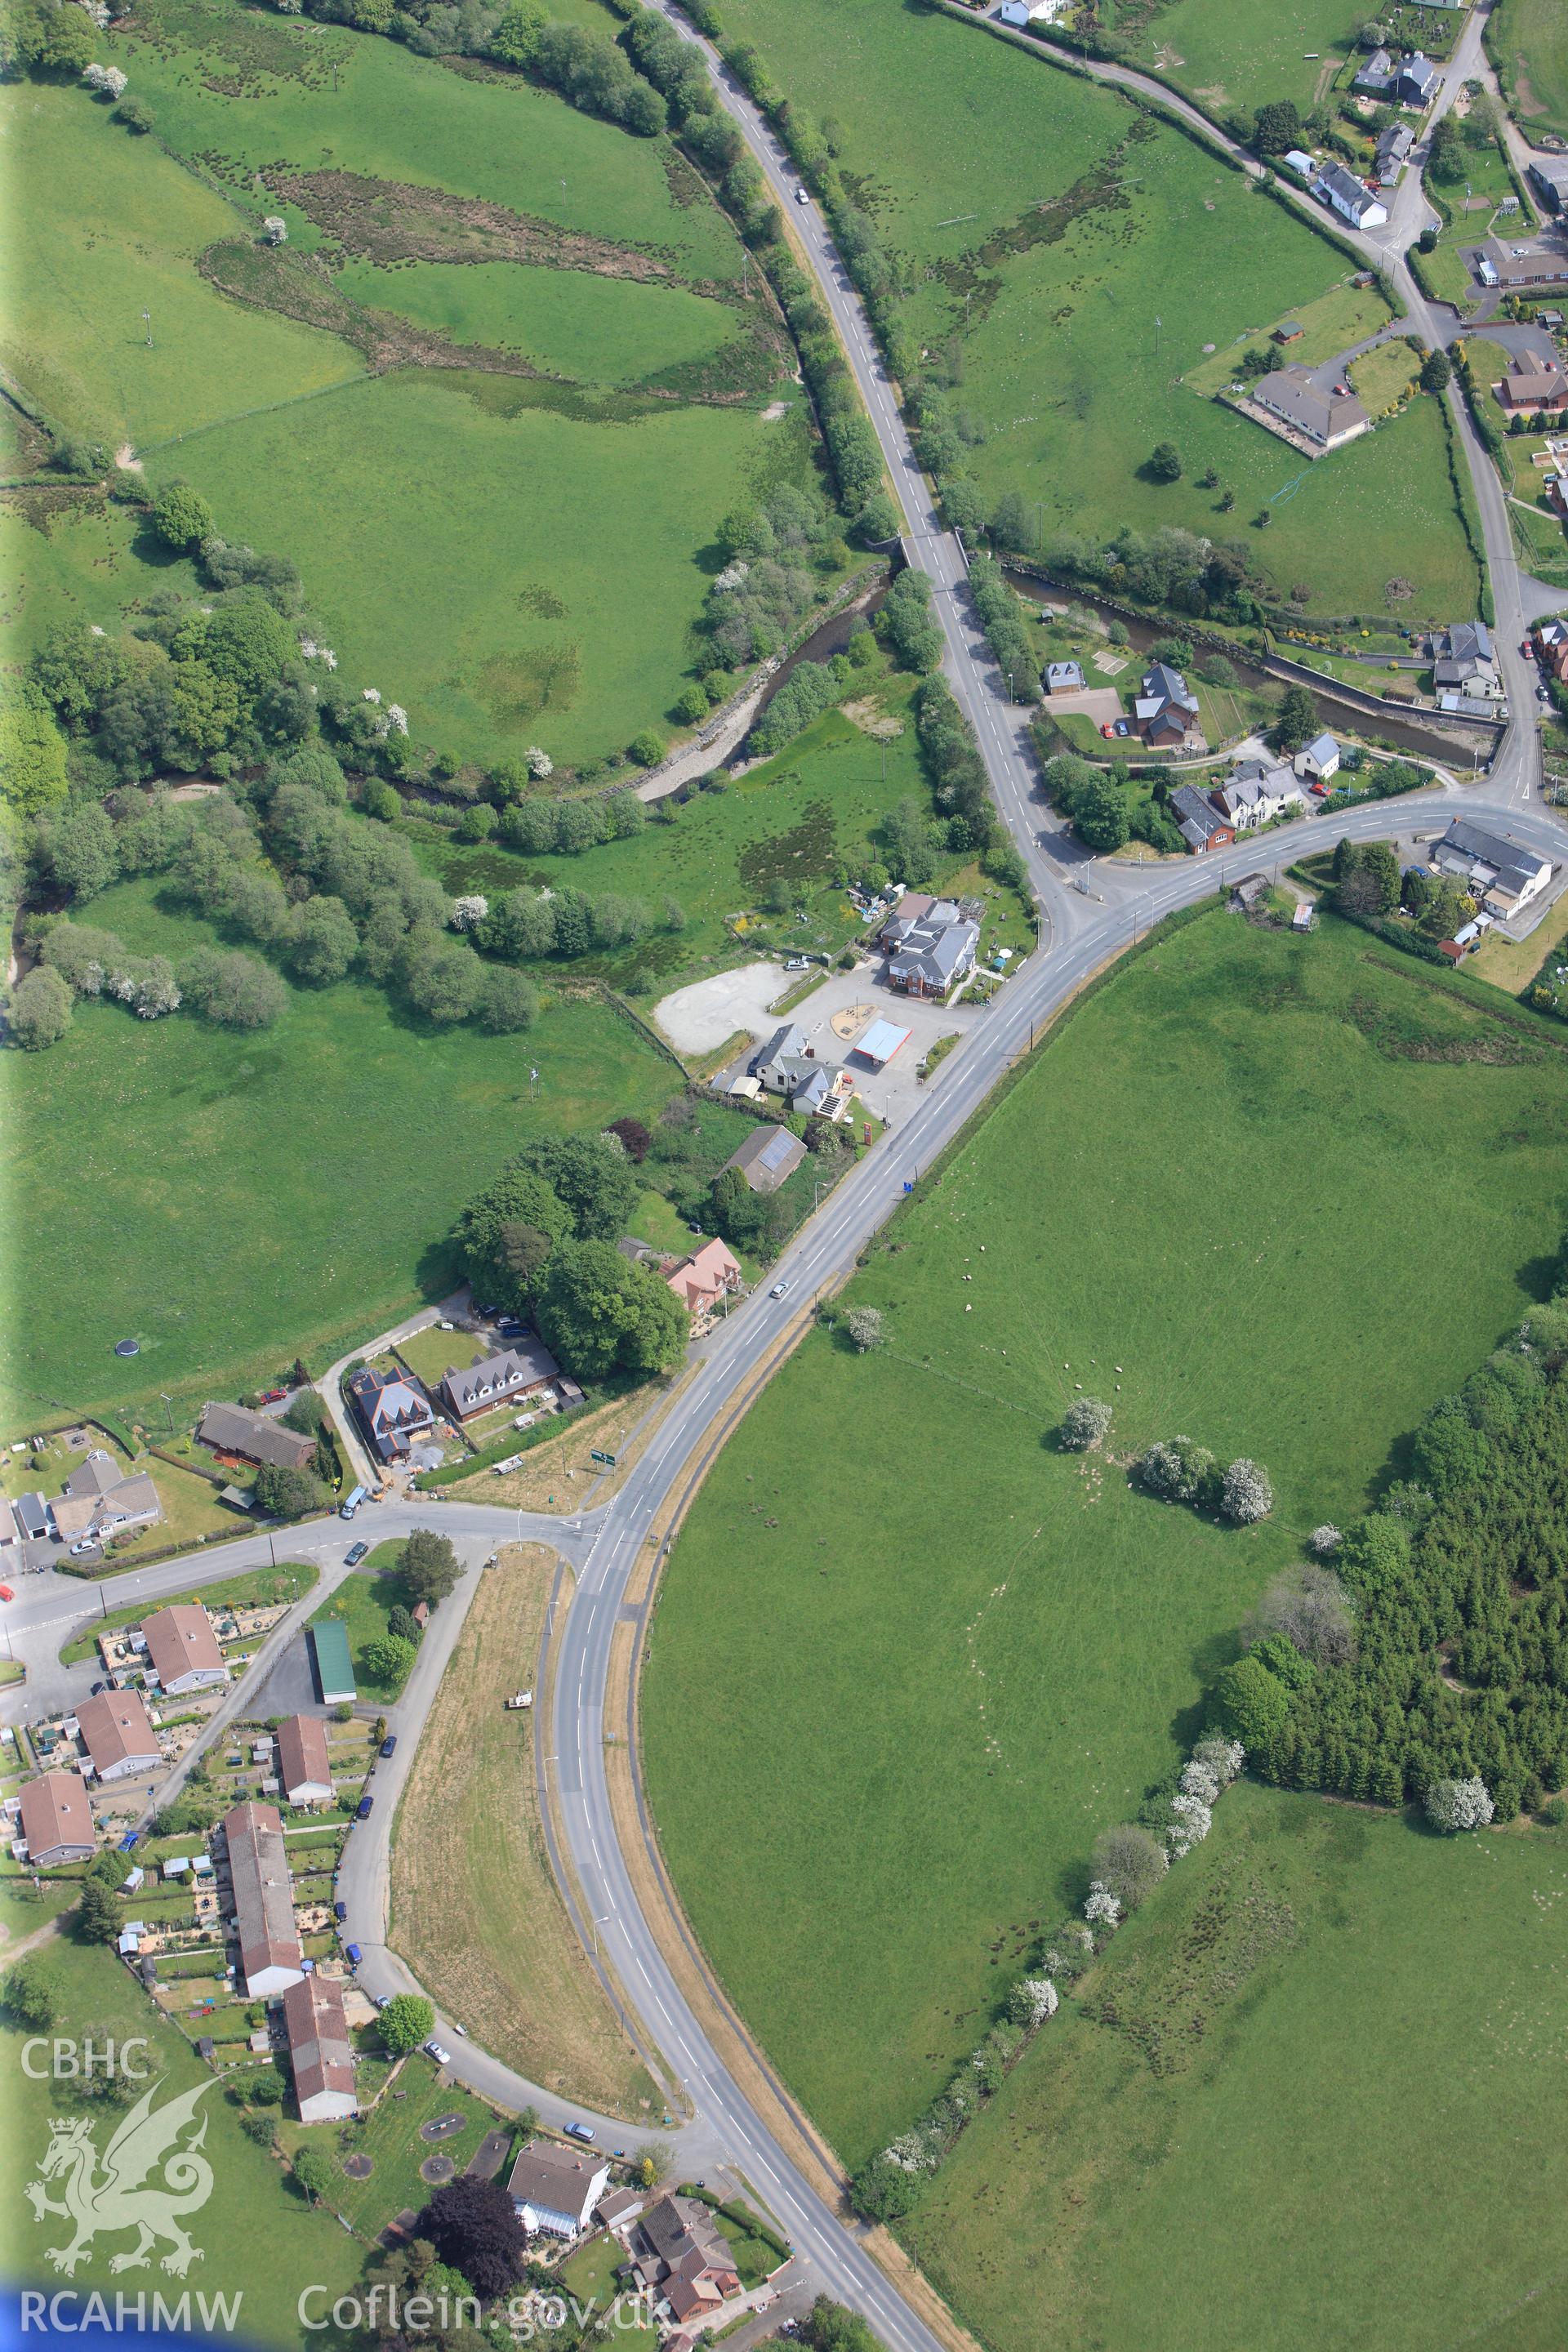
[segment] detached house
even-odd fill
[[[278,1467],[302,1468],[308,1465],[316,1449],[314,1435],[288,1429],[280,1420],[238,1405],[208,1402],[196,1431],[201,1442],[217,1453]]]
[[[1309,455],[1324,454],[1370,429],[1371,421],[1360,401],[1353,394],[1322,387],[1316,380],[1315,372],[1296,362],[1262,378],[1252,387],[1251,401],[1291,430],[1280,437],[1302,436]]]
[[[105,1783],[156,1769],[163,1759],[157,1736],[140,1695],[133,1690],[110,1690],[89,1697],[76,1710],[79,1732],[96,1776]]]
[[[25,1784],[20,1792],[19,1818],[22,1837],[26,1841],[28,1863],[35,1868],[47,1868],[92,1858],[97,1843],[89,1803],[79,1774],[56,1769]]]
[[[1320,784],[1325,783],[1338,772],[1342,760],[1340,746],[1331,733],[1324,732],[1309,744],[1297,757],[1295,764],[1298,773]]]
[[[1568,376],[1554,356],[1536,360],[1516,355],[1510,358],[1504,377],[1492,387],[1500,405],[1510,413],[1529,415],[1560,412],[1568,400]]]
[[[706,1328],[721,1299],[740,1290],[743,1278],[740,1264],[721,1239],[706,1241],[698,1252],[681,1260],[666,1274],[667,1285],[690,1314],[694,1335]]]
[[[610,2165],[596,2155],[570,2150],[551,2140],[534,2139],[523,2147],[513,2165],[508,2185],[516,2212],[526,2231],[570,2239],[584,2231],[610,2178]]]
[[[1426,647],[1433,660],[1434,682],[1439,693],[1447,689],[1477,699],[1501,699],[1503,688],[1488,627],[1484,623],[1456,625],[1429,635]]]
[[[835,1069],[815,1058],[804,1031],[796,1024],[788,1023],[776,1031],[753,1061],[751,1071],[761,1087],[782,1097],[792,1107],[815,1115],[829,1110],[837,1099]]]
[[[1208,796],[1215,808],[1237,832],[1254,829],[1307,805],[1306,795],[1290,764],[1271,765],[1256,759],[1239,762],[1226,782],[1213,789]]]
[[[1437,870],[1465,882],[1471,894],[1496,918],[1507,919],[1537,897],[1549,882],[1552,869],[1548,860],[1502,835],[1457,818],[1431,851],[1431,863]]]
[[[705,2318],[741,2289],[733,2252],[708,2207],[694,2198],[666,2194],[644,2211],[630,2235],[634,2276],[638,2285],[654,2295],[656,2311],[665,2310],[683,2329]]]
[[[87,1537],[102,1539],[135,1526],[153,1524],[163,1516],[154,1483],[147,1474],[123,1475],[113,1456],[102,1449],[93,1449],[65,1482],[64,1492],[47,1506],[50,1530],[60,1541],[74,1542]]]
[[[1236,836],[1236,828],[1205,793],[1193,784],[1184,784],[1169,796],[1170,812],[1190,850],[1198,855],[1232,844]]]
[[[345,1392],[362,1431],[375,1457],[384,1464],[399,1462],[407,1456],[411,1442],[434,1428],[435,1412],[425,1391],[403,1374],[387,1374],[365,1365],[344,1382]]]
[[[228,1670],[205,1610],[198,1605],[179,1604],[162,1609],[143,1621],[142,1629],[149,1660],[164,1692],[172,1696],[228,1681]]]
[[[561,1367],[541,1339],[527,1334],[518,1344],[464,1370],[449,1367],[441,1382],[441,1391],[454,1418],[459,1422],[474,1419],[503,1404],[542,1392],[561,1377]]]
[[[1141,733],[1151,745],[1178,749],[1201,744],[1203,739],[1198,700],[1191,692],[1184,675],[1167,664],[1156,662],[1142,679],[1142,692],[1135,700],[1134,714]]]
[[[906,893],[881,932],[881,940],[888,952],[887,982],[902,992],[921,997],[943,998],[973,969],[980,938],[980,925],[965,917],[955,899],[925,898],[923,894]]]
[[[1366,229],[1385,224],[1388,217],[1386,205],[1362,182],[1339,163],[1327,163],[1313,184],[1313,194],[1355,229]]]
[[[299,1806],[331,1802],[333,1793],[326,1725],[321,1717],[296,1714],[280,1724],[277,1734],[278,1776],[282,1791],[290,1805]]]

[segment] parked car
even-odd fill
[[[1102,722],[1100,731],[1105,740],[1113,740],[1115,733],[1115,726],[1110,722]]]
[[[263,1393],[263,1403],[270,1403],[282,1401],[288,1393],[287,1388],[276,1387]]]
[[[1129,737],[1131,732],[1130,723],[1124,718],[1114,722],[1113,733],[1116,738],[1121,739]]]
[[[450,2054],[436,2038],[432,2037],[423,2044],[424,2051],[437,2063],[444,2066],[451,2063]]]
[[[88,1536],[72,1544],[70,1548],[71,1558],[82,1557],[94,1552],[100,1549],[100,1538]]]
[[[101,1694],[108,1686],[102,1679],[92,1682],[89,1695],[96,1696]]]
[[[454,2022],[454,2031],[461,2038],[468,2039],[468,2031],[462,2023]]]
[[[773,1284],[769,1293],[770,1298],[776,1300],[782,1298],[786,1293],[789,1287],[789,1282],[785,1279]]]
[[[0,1601],[9,1602],[15,1599],[15,1595],[13,1588],[6,1584],[0,1583]]]
[[[336,1921],[342,1923],[347,1919],[347,1905],[342,1901],[336,1901],[333,1906],[333,1914]]]
[[[395,1751],[397,1745],[397,1736],[390,1733],[381,1744],[380,1754],[383,1758],[389,1758]]]
[[[367,1556],[369,1546],[361,1540],[351,1547],[345,1556],[345,1565],[352,1568]]]
[[[357,1967],[363,1959],[363,1949],[357,1943],[350,1942],[345,1945],[345,1956],[353,1966]]]
[[[563,2127],[565,2135],[585,2143],[592,2143],[595,2137],[595,2129],[579,2122],[574,2121],[567,2123]]]
[[[784,970],[791,971],[805,971],[809,969],[809,960],[805,957],[795,957],[786,961]]]
[[[345,1520],[352,1520],[361,1505],[369,1498],[369,1490],[362,1485],[356,1485],[339,1507],[339,1517]]]
[[[374,1800],[370,1794],[363,1795],[356,1809],[355,1819],[363,1820],[369,1816],[373,1809]]]

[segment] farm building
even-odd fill
[[[346,1631],[341,1622],[330,1619],[309,1628],[319,1698],[324,1704],[352,1702],[357,1697]]]

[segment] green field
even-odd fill
[[[728,782],[723,792],[696,794],[669,824],[655,822],[629,839],[597,845],[579,855],[525,857],[489,845],[475,850],[417,823],[408,827],[421,858],[448,890],[495,895],[526,884],[634,894],[657,907],[672,892],[688,918],[684,931],[652,934],[610,958],[584,960],[582,968],[600,970],[619,987],[663,993],[705,970],[764,951],[832,953],[864,933],[860,919],[835,877],[858,872],[879,856],[878,832],[882,820],[905,799],[929,810],[931,798],[914,732],[909,680],[896,679],[874,695],[879,705],[904,730],[885,744],[837,710],[829,711],[779,755]],[[770,917],[762,908],[771,885],[780,882],[799,894],[810,919],[803,927],[789,910]],[[943,879],[957,874],[965,861],[954,855],[942,859]],[[744,917],[743,937],[726,919]]]
[[[1536,140],[1543,131],[1568,135],[1568,24],[1553,0],[1500,0],[1489,21],[1486,44],[1509,106],[1527,136]]]
[[[668,1858],[706,1949],[791,2087],[852,2166],[912,2119],[972,2046],[1034,1931],[1083,1895],[1089,1846],[1175,1759],[1246,1609],[1313,1524],[1352,1515],[1400,1436],[1522,1309],[1521,1272],[1557,1246],[1568,1070],[1545,1025],[1513,1044],[1467,996],[1329,922],[1304,942],[1214,912],[1163,935],[1082,1006],[871,1255],[849,1296],[885,1309],[889,1344],[865,1357],[814,1329],[721,1456],[675,1547],[653,1631],[642,1699],[648,1789]],[[1239,1533],[1145,1498],[1115,1464],[1176,1433],[1268,1465],[1279,1497],[1274,1519]],[[1058,1454],[1048,1437],[1079,1382],[1116,1405],[1111,1461]]]
[[[705,360],[720,350],[731,331],[733,313],[683,289],[564,269],[531,268],[506,262],[453,265],[419,261],[391,266],[360,260],[345,263],[335,280],[342,291],[373,309],[392,311],[457,342],[518,350],[544,373],[574,381],[619,386],[637,383],[665,369]]]
[[[176,2028],[163,2021],[112,1953],[60,1937],[45,1948],[44,1961],[62,1994],[56,2032],[65,2036],[146,2036],[165,2070],[155,2105],[205,2081],[209,2086],[195,2113],[205,2119],[204,2156],[211,2169],[211,2194],[186,2224],[200,2255],[184,2283],[193,2294],[241,2294],[235,2340],[292,2347],[300,2341],[296,2299],[313,2283],[327,2289],[315,2309],[354,2289],[365,2253],[329,2213],[312,2210],[270,2154],[244,2137],[237,2111]],[[50,2143],[50,2117],[63,2114],[90,2117],[100,2167],[115,2125],[100,2106],[70,2106],[50,2079],[32,2080],[20,2064],[21,2031],[7,2021],[0,2027],[8,2082],[4,2182],[12,2224],[8,2275],[31,2284],[75,2287],[83,2300],[94,2287],[106,2291],[110,2315],[117,2287],[132,2300],[143,2289],[150,2312],[154,2284],[174,2302],[184,2287],[154,2266],[111,2277],[112,2260],[135,2243],[127,2231],[100,2228],[85,2264],[65,2280],[47,2263],[47,2251],[69,2243],[73,2224],[56,2213],[37,2221],[22,2192]],[[63,2185],[58,2177],[43,2184],[44,2195],[60,2203]]]
[[[240,8],[231,0],[155,0],[108,44],[157,117],[156,136],[136,141],[79,92],[31,82],[5,93],[1,116],[19,197],[13,226],[14,280],[0,304],[0,357],[60,425],[135,450],[151,486],[184,474],[208,493],[222,532],[293,559],[303,577],[310,623],[355,685],[373,685],[408,711],[416,738],[480,764],[539,741],[559,763],[605,756],[663,718],[689,664],[719,520],[778,480],[814,475],[806,409],[789,383],[794,354],[761,303],[732,226],[668,142],[637,140],[515,79],[471,79],[393,43]],[[78,492],[29,489],[5,520],[16,604],[2,618],[24,653],[62,616],[110,623],[128,599],[187,581],[131,519]],[[289,223],[289,245],[275,255],[255,242],[260,217],[273,212]],[[775,392],[786,414],[762,421]]]
[[[723,410],[584,394],[495,374],[405,370],[348,389],[332,398],[245,420],[183,441],[176,469],[201,488],[235,534],[291,551],[346,680],[404,704],[415,733],[479,761],[539,741],[557,762],[604,753],[661,719],[689,658],[689,635],[710,576],[702,566],[717,523],[798,446],[792,425],[762,423],[753,408]]]
[[[56,1399],[74,1412],[158,1404],[165,1382],[180,1410],[239,1390],[300,1352],[313,1370],[458,1278],[443,1242],[453,1216],[479,1182],[531,1134],[598,1127],[625,1111],[647,1118],[670,1094],[679,1074],[619,1015],[589,1001],[561,1003],[525,1040],[429,1030],[370,987],[290,991],[286,1013],[263,1037],[238,1035],[183,1016],[144,1024],[108,1004],[87,1003],[52,1055],[0,1056],[9,1276],[0,1425],[16,1432]],[[138,952],[182,955],[216,936],[197,919],[161,909],[154,883],[123,883],[94,901],[92,915]],[[21,1312],[23,1275],[30,1293],[49,1298],[47,1316]],[[116,1360],[111,1347],[127,1335],[142,1339],[138,1360]],[[91,1215],[61,1206],[90,1201]]]
[[[1305,113],[1331,81],[1333,62],[1352,57],[1364,15],[1347,0],[1282,0],[1279,5],[1261,5],[1259,0],[1173,0],[1173,5],[1148,9],[1141,0],[1118,0],[1115,26],[1131,34],[1133,61],[1152,66],[1216,116],[1235,107],[1247,112],[1275,100],[1293,100]]]
[[[1172,525],[1240,541],[1281,593],[1306,584],[1316,610],[1381,612],[1391,578],[1416,583],[1402,619],[1473,606],[1477,583],[1450,490],[1439,421],[1430,403],[1316,466],[1255,425],[1192,396],[1179,381],[1205,354],[1323,294],[1347,274],[1347,257],[1210,153],[1115,95],[945,16],[847,0],[727,0],[723,19],[731,37],[756,42],[784,90],[816,120],[831,119],[844,167],[884,244],[910,264],[903,314],[919,345],[958,353],[963,375],[952,396],[987,433],[965,461],[989,504],[1012,490],[1026,500],[1042,543],[1062,530],[1088,535]],[[1184,478],[1162,486],[1140,473],[1156,443],[1169,438],[1184,457]]]
[[[994,2352],[1023,2352],[1044,2342],[1070,2352],[1293,2352],[1310,2343],[1357,2352],[1454,2352],[1461,2345],[1542,2352],[1568,2339],[1568,2286],[1553,2214],[1568,2183],[1568,2147],[1560,2126],[1568,1834],[1557,1831],[1441,1840],[1408,1822],[1241,1783],[1222,1802],[1209,1841],[1168,1880],[1043,2034],[900,2232],[957,2314]]]
[[[205,247],[235,232],[235,214],[225,199],[147,140],[133,140],[79,89],[30,81],[0,89],[0,131],[5,140],[9,258],[0,301],[0,361],[40,404],[70,432],[141,445],[249,409],[295,400],[363,373],[363,359],[333,336],[227,301],[197,273],[195,261]]]

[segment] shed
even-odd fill
[[[880,1018],[873,1022],[853,1048],[854,1053],[880,1067],[894,1058],[912,1033],[907,1028],[901,1028],[889,1021]]]
[[[309,1628],[319,1699],[324,1704],[353,1702],[357,1696],[346,1631],[341,1622],[328,1619]]]
[[[1300,339],[1304,331],[1300,320],[1289,320],[1280,323],[1273,331],[1273,338],[1278,343],[1286,344]]]
[[[1311,900],[1302,900],[1298,903],[1292,914],[1291,927],[1294,931],[1308,931],[1313,927],[1315,902]]]

